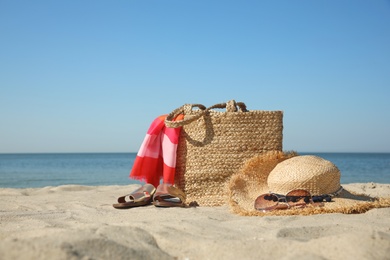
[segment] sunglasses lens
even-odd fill
[[[310,202],[311,200],[311,193],[305,190],[293,190],[286,195],[286,200],[290,205],[291,206],[302,204],[306,204]]]
[[[271,194],[264,194],[257,197],[257,199],[255,201],[255,209],[260,210],[267,210],[272,208],[278,205],[278,199],[275,195]]]
[[[321,196],[313,196],[312,198],[313,202],[321,202],[325,199]]]

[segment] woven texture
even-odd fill
[[[340,188],[340,171],[333,163],[317,156],[309,155],[304,156],[298,156],[282,162],[277,165],[268,176],[268,186],[271,191],[276,193],[285,194],[290,191],[298,188],[308,190],[313,195],[317,195],[334,193],[336,191]]]
[[[202,206],[218,206],[227,203],[226,185],[231,176],[241,167],[244,161],[265,151],[275,150],[282,151],[283,111],[274,111],[246,110],[246,104],[232,100],[226,103],[215,105],[207,109],[191,110],[195,105],[185,105],[182,110],[184,114],[184,122],[188,117],[191,122],[183,125],[180,136],[177,153],[175,184],[187,194],[187,203],[195,202]],[[218,107],[225,111],[217,111]]]

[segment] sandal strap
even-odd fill
[[[130,201],[132,201],[136,202],[144,200],[145,198],[149,198],[153,196],[156,190],[154,186],[151,184],[146,184],[135,190],[129,194],[122,196],[118,198],[118,203],[127,203],[126,198],[129,198]]]

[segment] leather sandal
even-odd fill
[[[113,204],[113,207],[119,209],[123,209],[141,206],[144,206],[152,203],[153,196],[156,192],[156,188],[151,184],[146,184],[131,193],[118,198],[118,202],[117,204]]]
[[[153,204],[157,207],[186,207],[185,203],[186,197],[185,193],[179,189],[175,187],[170,184],[160,184],[157,188],[157,189],[153,197]]]

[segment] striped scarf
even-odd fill
[[[164,121],[167,115],[163,115],[156,118],[152,123],[148,130],[135,159],[134,164],[130,173],[130,178],[144,181],[157,187],[160,183],[161,178],[164,183],[174,184],[176,161],[176,153],[181,127],[177,128],[170,128],[166,127]],[[174,120],[182,120],[184,116],[180,115]]]

